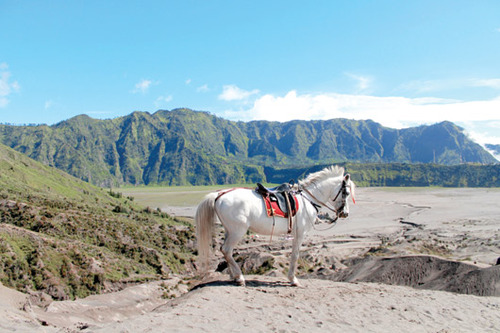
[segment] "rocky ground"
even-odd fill
[[[326,331],[337,332],[500,332],[500,266],[496,265],[500,250],[500,189],[418,189],[366,188],[357,190],[357,205],[351,205],[350,217],[333,227],[326,223],[316,224],[302,248],[299,270],[302,288],[291,288],[285,279],[291,240],[275,237],[272,242],[267,238],[249,234],[238,248],[237,256],[247,274],[247,287],[235,287],[228,279],[220,253],[214,253],[213,266],[215,272],[205,277],[173,277],[169,280],[130,287],[119,292],[89,297],[75,301],[47,302],[41,307],[39,301],[4,287],[0,288],[0,331],[34,332],[196,332],[200,331],[281,332]],[[194,207],[169,207],[169,212],[192,217]]]

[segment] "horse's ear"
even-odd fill
[[[355,187],[353,182],[352,181],[349,185],[351,190],[351,198],[354,204],[356,204],[355,197],[355,193],[354,195],[355,189]],[[346,174],[344,177],[344,181],[346,185],[349,183],[350,179],[350,174]]]

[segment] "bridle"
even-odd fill
[[[342,211],[344,208],[346,204],[348,194],[347,189],[347,185],[346,180],[343,180],[342,185],[341,187],[332,201],[332,202],[336,202],[336,201],[341,194],[342,194],[342,204],[338,209],[334,207],[332,207],[327,203],[323,202],[315,197],[310,191],[305,188],[300,189],[300,191],[303,191],[315,201],[315,202],[310,201],[316,209],[317,210],[318,210],[317,206],[321,206],[326,208],[330,210],[335,213],[336,218],[332,220],[332,223],[337,221],[339,217],[338,211]]]
[[[342,185],[334,199],[331,201],[335,202],[341,193],[342,195],[342,202],[341,206],[336,210],[338,211],[342,211],[347,203],[348,192],[347,191],[347,182],[344,180],[343,179]]]

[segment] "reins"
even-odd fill
[[[338,219],[337,209],[331,207],[326,203],[323,202],[315,197],[310,191],[305,188],[302,188],[301,191],[303,191],[307,193],[316,203],[330,210],[336,214],[336,215]],[[334,201],[336,201],[338,197],[344,188],[344,186],[345,182],[333,200]]]
[[[338,218],[337,216],[333,221],[332,219],[331,225],[328,227],[324,229],[320,229],[316,228],[315,224],[313,223],[315,222],[311,222],[311,224],[314,230],[323,232],[324,231],[330,230],[331,229],[336,226]]]

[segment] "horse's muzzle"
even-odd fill
[[[339,215],[340,218],[347,218],[348,217],[348,213],[346,212],[340,212]]]

